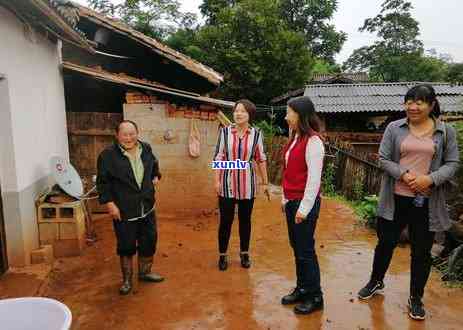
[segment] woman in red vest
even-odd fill
[[[323,309],[323,296],[320,284],[320,271],[315,248],[314,234],[320,209],[320,186],[324,155],[324,146],[321,138],[319,121],[312,102],[309,97],[303,96],[288,100],[287,113],[285,118],[290,128],[290,140],[284,151],[283,193],[282,206],[283,212],[286,214],[290,244],[294,251],[297,280],[297,286],[291,293],[283,297],[281,301],[283,305],[297,304],[294,309],[295,314],[308,314],[314,311]]]

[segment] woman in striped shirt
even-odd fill
[[[260,172],[264,191],[268,196],[268,181],[262,133],[257,129],[251,126],[250,122],[255,114],[256,108],[254,104],[248,100],[238,100],[233,109],[234,124],[220,129],[218,141],[215,154],[214,161],[220,161],[220,169],[216,171],[215,180],[215,188],[219,198],[220,222],[218,236],[220,256],[218,266],[222,272],[228,268],[227,252],[235,211],[235,206],[238,205],[238,210],[241,258],[241,267],[250,268],[249,248],[251,233],[251,217],[254,201],[257,191],[256,169]],[[238,161],[245,164],[244,168],[234,168],[224,161]]]
[[[284,150],[283,195],[282,204],[283,212],[286,214],[290,244],[294,252],[297,280],[297,285],[293,292],[283,297],[281,303],[285,305],[300,303],[294,307],[294,312],[298,314],[307,314],[323,308],[323,296],[320,284],[320,270],[316,253],[314,235],[320,210],[320,188],[324,154],[324,146],[319,134],[319,122],[312,102],[309,97],[303,96],[288,100],[286,120],[292,133],[289,142]]]

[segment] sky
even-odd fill
[[[435,49],[439,53],[450,54],[455,62],[463,62],[463,39],[459,33],[463,33],[463,21],[461,14],[463,11],[463,1],[459,0],[408,0],[413,4],[414,8],[412,12],[413,17],[420,23],[421,39],[423,41],[425,49]],[[331,22],[338,30],[342,30],[348,34],[348,38],[341,51],[336,57],[338,63],[344,62],[354,50],[363,46],[368,45],[374,42],[376,36],[366,33],[362,33],[358,32],[358,28],[363,25],[364,19],[376,16],[379,13],[381,4],[385,0],[338,0],[338,9]],[[202,0],[179,0],[182,5],[182,10],[199,13],[198,7],[202,2]],[[73,0],[79,3],[86,5],[86,0]],[[112,0],[116,3],[122,0]]]

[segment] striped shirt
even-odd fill
[[[244,169],[220,169],[220,196],[227,198],[244,199],[251,199],[255,198],[257,189],[256,168],[256,162],[262,162],[266,161],[266,156],[264,152],[263,139],[263,135],[260,130],[253,127],[248,128],[241,138],[239,136],[238,129],[234,124],[220,129],[218,140],[214,157],[214,161],[233,161],[238,160],[249,162],[249,166]]]

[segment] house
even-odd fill
[[[322,126],[327,133],[328,137],[351,142],[358,151],[377,152],[382,133],[387,124],[393,120],[401,118],[405,116],[403,103],[405,95],[410,88],[422,82],[402,82],[398,83],[376,83],[320,85],[307,85],[304,94],[312,99],[322,121]],[[463,86],[458,86],[447,83],[428,83],[435,88],[443,114],[443,118],[463,112]]]
[[[95,173],[95,164],[98,153],[113,140],[114,127],[123,117],[139,122],[143,139],[152,143],[161,161],[164,176],[159,201],[160,209],[177,211],[174,217],[191,211],[204,212],[216,207],[210,196],[212,171],[208,166],[212,156],[219,125],[228,121],[219,110],[232,107],[234,102],[214,99],[208,96],[224,79],[219,73],[120,23],[66,0],[22,0],[14,1],[0,0],[0,30],[5,46],[0,52],[0,130],[2,141],[0,155],[0,274],[10,266],[22,266],[30,263],[31,252],[39,247],[35,198],[52,184],[49,161],[56,155],[71,161],[83,176]],[[201,152],[199,158],[188,157],[188,142],[192,128],[200,134]],[[185,196],[201,196],[205,203],[181,200]]]
[[[410,88],[424,82],[401,82],[397,83],[375,83],[320,85],[307,85],[303,95],[309,96],[315,104],[317,111],[323,119],[325,128],[329,132],[333,131],[370,132],[380,132],[390,120],[404,116],[404,109],[403,104],[405,95]],[[463,112],[463,86],[454,85],[447,83],[429,83],[435,88],[443,113],[449,115]]]
[[[305,88],[289,92],[272,100],[276,109],[282,110],[285,104],[289,98],[304,95],[309,96],[313,102],[321,120],[322,129],[330,139],[349,141],[357,151],[377,152],[383,130],[388,123],[405,115],[403,104],[405,94],[411,87],[425,82],[370,83],[365,82],[357,83],[366,77],[362,74],[356,74],[351,76],[321,76],[316,78],[319,83],[308,84]],[[448,83],[438,83],[428,82],[427,84],[434,86],[443,111],[445,120],[452,120],[458,114],[460,119],[463,112],[463,86],[455,85]]]
[[[93,49],[82,32],[75,25],[75,8],[69,1],[27,0],[0,0],[0,33],[2,37],[2,46],[0,52],[0,141],[0,230],[0,275],[10,266],[21,266],[29,264],[31,251],[39,247],[35,207],[35,198],[50,184],[50,158],[55,155],[65,158],[69,158],[66,122],[64,88],[61,70],[61,50],[64,40],[85,52],[92,53]],[[62,15],[65,8],[68,14]]]
[[[77,26],[84,32],[95,49],[95,53],[91,54],[72,44],[63,46],[63,70],[71,161],[85,179],[96,173],[96,161],[99,153],[109,144],[113,142],[114,127],[122,118],[134,120],[139,126],[142,139],[150,143],[158,157],[163,175],[157,196],[157,211],[160,216],[176,218],[196,216],[212,212],[216,205],[213,188],[214,173],[210,165],[214,152],[220,120],[227,120],[219,111],[231,108],[234,103],[209,97],[209,93],[215,90],[223,80],[222,75],[210,68],[186,56],[114,19],[109,18],[81,5],[78,9],[79,20]],[[194,158],[189,155],[189,139],[193,131],[199,133],[200,145],[200,156]]]

